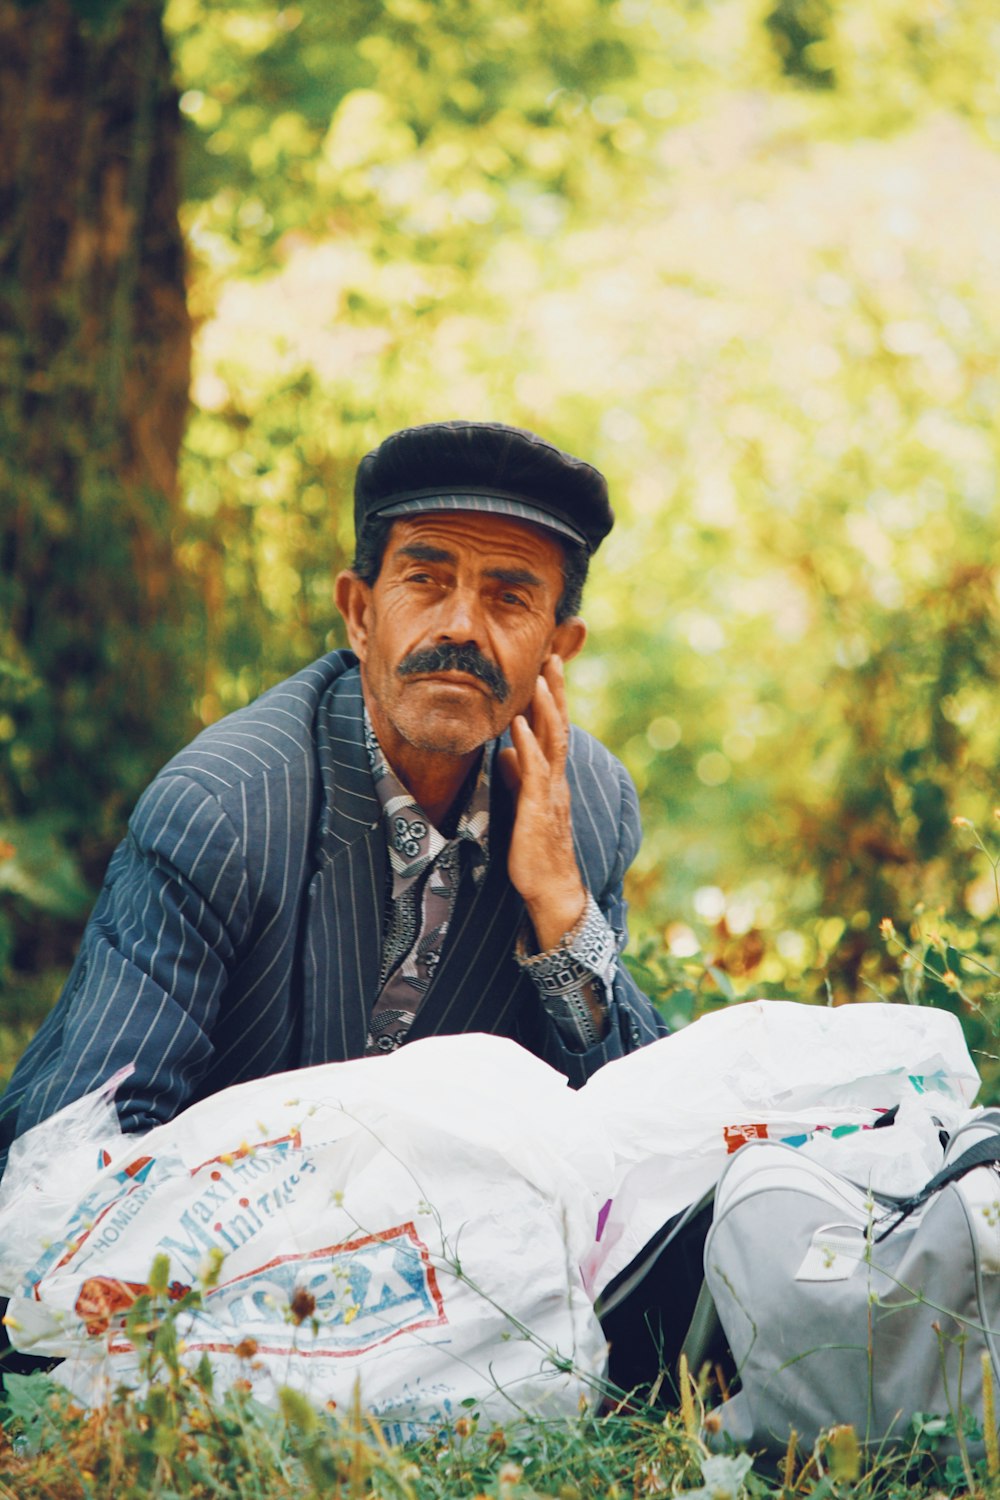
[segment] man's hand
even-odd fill
[[[543,665],[527,715],[516,715],[510,726],[512,746],[500,752],[501,771],[516,797],[516,812],[508,858],[508,872],[512,883],[524,900],[540,952],[556,947],[584,913],[586,894],[573,849],[570,790],[566,774],[569,728],[562,660],[555,654]]]

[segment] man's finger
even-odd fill
[[[568,729],[569,717],[565,683],[565,672],[563,660],[557,653],[553,653],[543,665],[543,674],[552,694],[556,707],[563,722]]]
[[[544,678],[540,674],[535,683],[531,703],[530,727],[534,739],[548,766],[551,762],[554,751],[553,740],[556,712],[552,697]]]
[[[534,720],[536,737],[554,774],[561,775],[565,769],[568,747],[568,722],[547,675],[540,675],[537,681],[533,701],[535,707]]]
[[[530,725],[524,715],[518,715],[511,721],[510,732],[514,751],[517,758],[517,767],[522,789],[529,779],[533,778],[537,783],[538,777],[547,780],[549,770],[549,760],[539,739],[536,719],[534,728]]]

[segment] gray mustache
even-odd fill
[[[500,668],[486,658],[476,646],[445,643],[435,647],[416,651],[406,656],[397,666],[398,675],[415,675],[453,670],[471,675],[482,681],[490,690],[498,702],[504,702],[510,693],[509,683]]]

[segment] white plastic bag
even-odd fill
[[[844,1171],[852,1154],[883,1191],[906,1192],[919,1187],[941,1162],[936,1119],[951,1131],[963,1122],[980,1083],[956,1017],[946,1012],[923,1007],[865,1003],[832,1008],[760,999],[705,1016],[683,1030],[602,1068],[582,1089],[589,1110],[602,1124],[615,1154],[615,1185],[601,1218],[598,1238],[584,1266],[586,1283],[595,1297],[623,1270],[667,1219],[701,1198],[717,1181],[728,1157],[749,1139],[787,1140]],[[872,1131],[876,1121],[895,1105],[901,1106],[891,1130]]]
[[[781,1139],[886,1191],[904,1192],[924,1181],[940,1161],[939,1123],[951,1131],[966,1119],[979,1082],[955,1017],[927,1008],[862,1004],[833,1009],[757,1000],[722,1011],[600,1070],[581,1091],[511,1041],[487,1036],[440,1037],[410,1044],[388,1057],[314,1068],[251,1082],[208,1099],[141,1139],[117,1137],[100,1100],[71,1107],[19,1143],[0,1208],[0,1294],[10,1294],[15,1346],[67,1358],[60,1374],[84,1400],[97,1401],[109,1382],[138,1380],[137,1358],[123,1337],[124,1312],[147,1282],[154,1254],[167,1254],[176,1295],[197,1281],[212,1248],[226,1253],[220,1282],[184,1335],[190,1362],[208,1353],[221,1383],[243,1378],[266,1400],[285,1382],[320,1400],[347,1401],[359,1375],[364,1402],[400,1440],[448,1420],[468,1398],[499,1418],[515,1410],[573,1413],[603,1367],[604,1343],[590,1303],[665,1222],[715,1184],[729,1155],[748,1139]],[[51,1158],[51,1142],[73,1155],[75,1180]],[[314,1297],[316,1321],[289,1322],[291,1305],[307,1308]],[[101,1172],[92,1170],[98,1143],[111,1160]],[[892,1128],[871,1128],[896,1106]]]
[[[592,1240],[598,1204],[611,1188],[611,1152],[562,1076],[510,1041],[486,1035],[417,1041],[389,1057],[323,1066],[244,1084],[206,1100],[138,1140],[124,1140],[61,1230],[21,1271],[9,1308],[12,1343],[31,1352],[65,1357],[57,1375],[84,1401],[95,1402],[116,1382],[138,1383],[138,1358],[123,1331],[127,1308],[146,1284],[155,1254],[168,1255],[172,1296],[196,1285],[213,1249],[225,1254],[218,1286],[205,1293],[202,1313],[179,1315],[185,1361],[195,1365],[206,1352],[222,1385],[243,1378],[264,1401],[286,1382],[318,1402],[348,1403],[358,1377],[363,1401],[395,1440],[409,1439],[460,1414],[462,1401],[473,1400],[494,1420],[519,1411],[569,1415],[592,1397],[604,1363],[604,1342],[578,1267]]]
[[[118,1087],[134,1070],[132,1064],[116,1072],[103,1087],[74,1101],[12,1141],[0,1189],[0,1296],[9,1294],[18,1283],[25,1267],[37,1257],[40,1234],[54,1235],[79,1205],[82,1184],[88,1184],[121,1146],[124,1140],[112,1099]]]

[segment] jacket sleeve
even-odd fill
[[[583,1052],[568,1047],[554,1022],[547,1017],[543,1059],[565,1074],[574,1087],[579,1087],[603,1065],[670,1033],[667,1025],[641,990],[621,959],[627,940],[627,905],[623,896],[623,879],[642,842],[636,789],[624,767],[606,752],[601,752],[607,763],[598,769],[586,763],[571,777],[578,859],[584,878],[614,935],[618,954],[611,976],[607,1031],[601,1041]]]
[[[187,1103],[212,1059],[211,1035],[235,951],[248,920],[247,884],[240,838],[218,798],[185,776],[163,775],[152,783],[135,809],[127,835],[114,854],[61,999],[25,1053],[3,1100],[1,1134],[8,1140],[109,1079],[119,1068],[134,1065],[115,1097],[124,1130],[142,1130],[174,1116]]]

